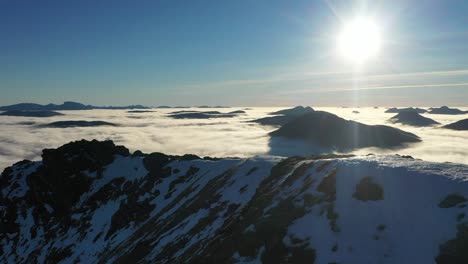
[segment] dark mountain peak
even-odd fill
[[[251,122],[257,123],[263,125],[279,126],[284,125],[290,122],[300,116],[314,111],[315,110],[310,107],[296,106],[297,107],[282,110],[270,113],[268,114],[271,115],[275,115],[273,116],[269,116],[250,121]]]
[[[103,141],[94,140],[90,141],[84,140],[76,141],[64,145],[56,149],[44,149],[42,156],[45,167],[61,167],[79,170],[89,170],[94,171],[98,168],[106,165],[113,161],[115,155],[128,156],[130,155],[129,150],[122,146],[116,146],[111,140]]]
[[[296,107],[288,109],[281,110],[274,112],[268,114],[273,115],[282,115],[297,116],[314,111],[311,107],[307,106],[306,107],[302,106],[296,106]]]
[[[420,113],[425,113],[428,111],[426,110],[421,108],[417,108],[410,107],[406,108],[390,108],[385,111],[385,113],[393,113],[410,112]]]
[[[395,123],[399,123],[407,125],[416,126],[430,126],[435,125],[440,123],[432,119],[428,118],[425,117],[416,112],[401,112],[389,119],[390,122]]]
[[[330,149],[344,150],[348,150],[367,147],[373,147],[388,148],[400,146],[406,143],[417,142],[421,141],[418,136],[392,127],[380,125],[372,126],[353,121],[346,120],[333,114],[322,111],[315,111],[303,115],[282,126],[277,130],[270,133],[271,136],[276,136],[294,139],[304,140],[318,146]]]
[[[453,115],[463,114],[467,113],[467,111],[463,111],[459,109],[455,108],[450,108],[447,106],[442,106],[438,108],[430,108],[428,113],[432,114],[436,114]]]
[[[61,105],[63,106],[78,107],[85,107],[85,105],[81,103],[70,101],[66,101]]]
[[[43,106],[43,105],[32,103],[19,103],[17,104],[5,106],[0,106],[0,111],[12,111],[29,110],[42,110]]]
[[[464,119],[444,126],[442,127],[445,128],[455,130],[468,130],[468,119]]]

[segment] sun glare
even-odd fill
[[[379,28],[373,20],[369,18],[358,18],[346,24],[340,33],[339,33],[337,42],[338,48],[338,53],[345,58],[350,60],[355,63],[360,64],[377,55],[380,49],[381,43],[381,37]]]

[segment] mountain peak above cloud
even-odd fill
[[[300,116],[276,130],[270,133],[271,136],[302,140],[328,149],[347,150],[369,147],[389,148],[401,146],[407,143],[413,143],[422,141],[419,137],[411,133],[392,127],[381,125],[366,125],[355,121],[347,120],[330,113],[322,111],[316,111]]]
[[[405,111],[407,112],[401,112],[389,119],[390,122],[395,123],[399,123],[407,125],[423,127],[421,126],[431,126],[435,125],[440,124],[440,123],[432,119],[423,116],[416,112],[411,112]]]

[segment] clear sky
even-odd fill
[[[426,106],[446,105],[467,106],[468,95],[468,0],[327,1],[172,1],[140,0],[136,1],[62,0],[0,0],[0,105],[22,102],[57,103],[69,100],[98,105],[196,105],[273,106],[302,105],[333,106],[349,105],[372,106],[376,105],[395,106],[411,105]],[[355,17],[371,17],[379,27],[382,43],[379,53],[373,58],[358,66],[338,55],[336,40],[341,29]]]

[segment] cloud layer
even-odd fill
[[[63,111],[64,116],[45,118],[13,117],[0,116],[0,170],[22,159],[39,159],[43,148],[55,148],[74,140],[87,139],[110,139],[119,144],[124,145],[132,151],[139,150],[146,152],[163,152],[169,154],[183,154],[190,153],[202,156],[211,156],[224,157],[228,156],[247,157],[277,153],[300,154],[312,154],[316,150],[296,142],[292,144],[280,144],[284,151],[271,150],[272,145],[267,134],[275,128],[246,122],[250,120],[265,116],[268,112],[279,110],[279,108],[251,108],[246,114],[233,118],[222,118],[203,120],[186,119],[178,120],[169,118],[165,115],[174,110],[168,109],[159,109],[151,113],[128,113],[122,110]],[[454,131],[437,128],[416,128],[391,124],[385,121],[394,115],[384,113],[385,109],[363,108],[318,108],[316,109],[332,112],[346,119],[350,119],[369,124],[382,124],[391,125],[416,134],[422,138],[423,142],[411,145],[406,148],[396,150],[362,149],[354,152],[358,154],[395,154],[408,155],[430,161],[463,163],[468,164],[468,131]],[[119,124],[119,127],[56,128],[44,128],[39,125],[60,120],[100,120]],[[451,116],[447,115],[426,115],[444,125],[461,119],[468,118],[468,115]],[[227,112],[244,108],[230,108],[228,109],[215,109],[223,112]],[[359,114],[352,113],[353,110],[359,110]]]

